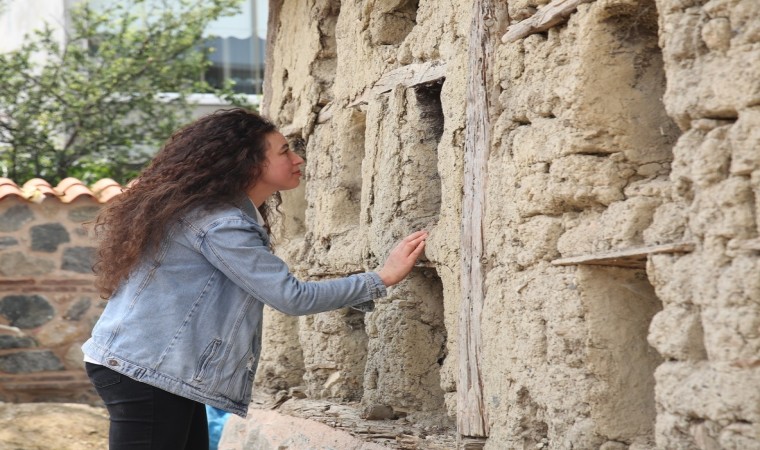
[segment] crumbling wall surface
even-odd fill
[[[498,93],[495,103],[493,142],[489,159],[485,225],[486,295],[483,318],[483,384],[491,430],[486,449],[518,448],[653,448],[655,423],[654,370],[662,360],[646,340],[650,320],[662,307],[643,269],[591,267],[553,266],[554,259],[644,246],[644,235],[668,190],[673,144],[680,133],[660,101],[665,89],[665,74],[658,42],[657,10],[653,1],[610,0],[580,5],[567,23],[510,43],[494,43],[493,75]],[[535,5],[531,2],[510,2],[508,16],[515,22],[532,16]]]
[[[582,3],[561,23],[506,43],[495,37],[488,65],[489,116],[492,140],[488,159],[483,226],[485,295],[480,333],[480,373],[490,434],[485,449],[758,448],[760,293],[756,199],[760,192],[760,83],[759,3],[754,0],[599,0]],[[304,187],[284,194],[286,216],[278,249],[301,278],[320,279],[376,268],[396,240],[419,227],[432,231],[422,263],[368,314],[342,310],[315,317],[266,321],[272,345],[264,349],[259,384],[282,390],[303,382],[307,396],[341,402],[359,401],[369,411],[383,411],[382,417],[448,425],[457,412],[461,232],[464,179],[466,107],[472,2],[419,0],[309,1],[281,0],[277,5],[266,111],[306,156]],[[495,12],[484,21],[491,37],[549,7],[546,0],[491,2]],[[445,79],[379,85],[392,74],[445,65]],[[605,253],[625,250],[639,262],[600,260]],[[286,380],[274,366],[280,357],[292,363],[294,376]]]
[[[696,243],[696,250],[689,255],[652,257],[649,270],[665,309],[655,316],[648,339],[667,360],[656,370],[657,396],[657,445],[661,448],[760,448],[760,365],[760,306],[757,199],[760,192],[760,83],[758,77],[760,70],[760,3],[752,0],[692,1],[658,0],[663,51],[667,75],[666,108],[684,132],[674,148],[672,200],[656,210],[654,229],[684,229]]]
[[[433,426],[448,427],[455,410],[456,343],[455,332],[459,293],[459,266],[458,245],[461,210],[461,150],[464,121],[464,98],[467,24],[459,19],[469,13],[469,6],[456,1],[376,0],[355,3],[323,0],[303,2],[286,0],[275,3],[276,31],[269,43],[271,54],[267,101],[263,109],[306,158],[302,188],[283,194],[284,223],[279,227],[277,250],[300,278],[318,280],[377,268],[397,240],[422,227],[431,232],[424,261],[405,282],[395,288],[368,314],[344,310],[291,320],[268,310],[265,322],[265,344],[256,381],[261,388],[282,389],[302,384],[308,398],[348,402],[359,401],[366,411],[389,410],[388,417],[403,417]],[[445,77],[421,85],[396,87],[379,95],[369,91],[380,78],[397,68],[426,63],[446,65]],[[281,361],[289,363],[294,375],[287,377]]]

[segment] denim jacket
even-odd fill
[[[270,251],[268,234],[257,221],[253,205],[246,198],[237,205],[224,206],[211,210],[197,209],[183,216],[162,241],[155,255],[139,264],[114,293],[82,349],[88,358],[124,375],[175,394],[246,417],[261,346],[263,308],[265,304],[288,315],[305,315],[358,305],[386,295],[386,289],[378,275],[370,272],[327,281],[301,282],[289,272],[287,265]]]

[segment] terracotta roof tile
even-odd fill
[[[0,177],[0,202],[6,198],[15,197],[31,202],[39,203],[49,198],[65,203],[69,203],[81,197],[93,198],[100,203],[105,203],[122,192],[124,188],[115,181],[107,178],[101,179],[89,188],[79,179],[71,177],[62,180],[57,186],[53,187],[47,181],[37,178],[29,180],[20,187],[11,179]]]

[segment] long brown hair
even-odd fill
[[[251,111],[236,108],[220,111],[201,118],[174,133],[148,166],[131,186],[108,203],[95,220],[94,230],[98,240],[98,245],[95,264],[96,284],[103,298],[109,298],[142,258],[151,256],[157,249],[163,236],[180,215],[195,207],[216,205],[237,200],[259,179],[266,161],[266,135],[277,130],[270,121]],[[268,232],[270,207],[260,208]]]

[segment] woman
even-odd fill
[[[412,233],[395,247],[380,270],[328,281],[300,282],[291,275],[285,263],[270,251],[270,210],[267,199],[300,184],[302,158],[295,154],[273,124],[255,113],[237,108],[205,116],[174,134],[132,187],[108,203],[94,225],[99,241],[95,270],[102,297],[111,299],[83,347],[88,375],[110,411],[110,449],[208,449],[208,438],[204,403],[245,417],[261,346],[261,321],[264,304],[290,315],[311,314],[369,302],[386,294],[386,287],[399,282],[407,275],[424,248],[427,232]]]

